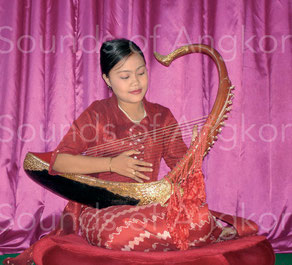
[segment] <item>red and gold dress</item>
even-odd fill
[[[124,151],[134,149],[141,152],[134,158],[153,163],[153,172],[144,173],[151,178],[148,182],[157,180],[161,158],[163,158],[171,170],[176,163],[185,153],[187,149],[180,133],[176,130],[168,131],[163,134],[159,129],[165,127],[169,128],[177,123],[170,110],[158,104],[153,104],[144,99],[143,101],[146,117],[141,120],[139,124],[132,122],[119,108],[115,94],[111,98],[93,102],[89,108],[82,113],[69,130],[52,155],[51,166],[53,165],[55,158],[58,153],[78,154],[85,153],[93,155],[115,156]],[[116,250],[131,251],[136,250],[145,252],[158,251],[177,250],[166,225],[166,207],[157,203],[144,206],[113,206],[102,209],[98,209],[82,205],[80,211],[79,220],[80,234],[92,245]],[[190,235],[190,246],[199,246],[216,241],[222,229],[217,226],[215,219],[209,212],[207,206],[202,205],[199,215],[200,222],[193,224]],[[93,175],[104,180],[127,182],[135,182],[133,180],[112,172],[106,172]],[[97,146],[103,146],[102,150],[95,151]],[[165,133],[173,133],[171,137]],[[52,174],[56,173],[51,170]]]

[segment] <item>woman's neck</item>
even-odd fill
[[[119,107],[128,115],[131,120],[138,121],[142,120],[144,118],[145,114],[144,106],[142,101],[137,103],[125,103],[118,100]]]

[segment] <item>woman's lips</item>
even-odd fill
[[[140,94],[142,91],[142,89],[139,89],[135,90],[128,93],[134,94],[137,95],[135,94]]]

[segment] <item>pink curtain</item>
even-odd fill
[[[102,42],[110,38],[125,37],[137,42],[144,51],[150,75],[150,82],[147,99],[169,107],[180,123],[208,114],[215,98],[218,84],[216,68],[208,57],[200,55],[190,55],[177,60],[167,69],[156,62],[153,56],[154,51],[166,54],[183,45],[191,43],[204,43],[214,46],[225,59],[231,80],[236,87],[233,110],[218,141],[204,161],[208,201],[211,209],[233,214],[254,220],[260,227],[260,234],[268,236],[276,252],[292,252],[292,205],[291,200],[292,144],[292,77],[291,73],[292,65],[292,3],[288,1],[187,0],[178,1],[156,0],[41,0],[0,0],[0,103],[0,174],[1,178],[0,193],[0,249],[2,253],[20,252],[49,231],[55,226],[66,201],[36,184],[26,176],[21,165],[27,151],[44,152],[53,150],[72,121],[94,100],[108,97],[109,93],[102,79],[99,64],[99,49]],[[164,164],[161,170],[161,178],[167,169]]]

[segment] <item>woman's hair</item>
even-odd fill
[[[123,38],[119,39],[114,39],[103,43],[100,50],[100,62],[102,73],[108,76],[109,73],[112,68],[121,60],[127,57],[136,52],[140,54],[143,58],[145,63],[146,63],[144,55],[138,45],[131,41]]]

